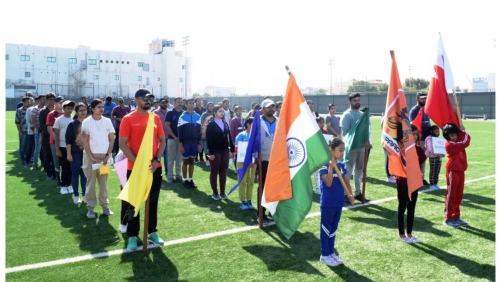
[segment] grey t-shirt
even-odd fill
[[[330,116],[330,115],[326,117],[326,124],[330,123],[331,125],[331,126],[337,134],[341,134],[340,127],[340,119],[336,116]],[[330,134],[334,134],[332,131],[331,133],[328,126],[327,129],[328,130]]]
[[[361,117],[364,113],[359,111],[358,112],[352,111],[351,108],[344,112],[341,118],[341,124],[343,135],[347,134],[349,131]],[[362,147],[354,150],[359,151],[364,150],[364,147]]]

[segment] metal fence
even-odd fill
[[[460,110],[462,114],[471,115],[485,116],[489,119],[496,119],[495,102],[495,92],[472,92],[470,93],[457,93],[457,98],[460,105]],[[341,113],[349,107],[348,95],[308,95],[304,97],[308,100],[312,100],[315,105],[315,110],[321,114],[328,114],[328,104],[332,103],[336,105],[337,113]],[[382,114],[385,109],[387,95],[371,93],[361,93],[361,104],[370,108],[371,113],[376,114]],[[122,93],[127,93],[120,95],[119,88],[112,88],[108,86],[103,86],[102,91],[94,91],[95,95],[89,95],[89,102],[95,97],[102,97],[110,95],[115,99],[119,96],[125,97],[125,103],[128,104],[130,100],[126,97],[132,97],[132,94],[128,95],[128,89],[121,89]],[[230,105],[238,104],[246,111],[250,110],[252,102],[262,103],[264,97],[258,96],[234,96],[232,97],[227,97],[230,101]],[[6,110],[11,111],[16,110],[16,105],[20,102],[20,98],[6,98]],[[416,92],[406,93],[406,98],[409,111],[416,103]],[[221,101],[224,97],[200,97],[206,99],[210,102],[217,103]],[[81,101],[81,95],[63,95],[67,99],[77,101]],[[275,102],[284,100],[282,96],[268,96]],[[50,91],[36,91],[39,93],[46,93]],[[454,101],[452,95],[450,95],[451,101]],[[71,93],[71,89],[68,89],[68,93]],[[64,92],[55,91],[59,94]]]

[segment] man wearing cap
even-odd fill
[[[181,174],[181,166],[183,162],[182,158],[182,154],[180,150],[180,143],[178,137],[178,125],[179,119],[182,113],[183,101],[182,97],[178,97],[174,99],[174,106],[173,110],[169,111],[166,116],[165,121],[166,127],[168,134],[167,146],[168,156],[167,179],[168,184],[174,181],[183,181]],[[174,180],[174,161],[175,163],[175,171],[176,175]]]
[[[230,103],[229,99],[225,98],[222,101],[222,105],[224,112],[224,120],[225,120],[228,125],[233,117],[233,111],[230,109],[229,108]]]
[[[40,95],[35,98],[35,102],[38,103],[31,108],[31,112],[30,119],[34,129],[34,143],[33,170],[38,170],[38,161],[41,156],[40,152],[42,141],[39,121],[38,116],[39,118],[39,113],[43,108],[46,102],[45,95]]]
[[[114,156],[118,153],[119,149],[119,143],[118,145],[120,124],[123,117],[129,113],[130,113],[130,108],[125,105],[123,97],[118,97],[117,102],[118,100],[118,106],[115,107],[112,111],[111,115],[111,119],[114,123],[115,131],[116,135],[114,143],[113,152]]]
[[[32,92],[28,91],[24,94],[26,95],[22,98],[27,97],[31,97],[32,99],[33,95]],[[18,103],[16,109],[23,107],[23,99],[22,101]]]
[[[278,119],[274,116],[275,110],[275,103],[270,99],[265,99],[261,104],[261,118],[260,122],[261,128],[261,145],[262,167],[262,175],[260,175],[263,185],[265,184],[271,150],[272,145],[277,125],[278,125]],[[267,225],[273,219],[270,214],[267,216],[265,215],[266,209],[261,206],[261,196],[258,188],[258,206],[260,206],[263,211],[263,225]],[[258,209],[258,222],[260,222],[259,213]]]
[[[22,163],[25,166],[31,160],[26,160],[27,142],[28,136],[27,131],[26,112],[29,107],[29,103],[30,97],[23,97],[22,100],[23,105],[19,108],[16,111],[15,119],[15,123],[17,127],[19,139],[20,155]]]
[[[71,114],[75,105],[73,101],[67,100],[62,103],[63,111],[63,115],[58,117],[55,121],[53,127],[55,148],[59,163],[60,179],[61,183],[60,194],[68,194],[73,193],[73,188],[71,184],[72,176],[71,164],[67,159],[67,155],[66,140],[65,136],[68,125],[73,119]]]
[[[121,122],[120,129],[119,144],[120,148],[128,160],[127,169],[127,178],[129,178],[134,168],[134,163],[138,154],[148,123],[150,115],[149,109],[151,105],[149,98],[152,94],[146,89],[139,89],[135,94],[135,98],[137,105],[137,110],[123,117]],[[165,146],[165,136],[161,120],[158,115],[154,115],[153,144],[153,149],[151,153],[151,171],[153,174],[153,180],[151,185],[150,196],[148,230],[148,241],[156,245],[161,245],[165,242],[157,235],[157,219],[158,203],[162,179],[162,168],[161,159]],[[140,221],[139,214],[134,218],[134,207],[129,205],[128,213],[127,234],[129,238],[127,248],[134,251],[137,247],[137,242],[140,229]],[[147,173],[146,171],[140,173]]]
[[[63,115],[63,106],[64,98],[61,96],[57,96],[55,99],[54,110],[50,112],[47,116],[46,122],[47,130],[50,136],[49,141],[52,156],[54,167],[55,175],[58,181],[57,188],[62,189],[62,185],[60,177],[59,163],[59,159],[56,153],[55,134],[53,130],[53,127],[57,118]]]
[[[55,102],[56,95],[50,91],[46,96],[47,105],[39,112],[38,121],[39,127],[39,131],[41,135],[41,152],[42,150],[41,162],[44,168],[46,175],[46,180],[50,180],[55,178],[56,174],[54,170],[52,155],[49,142],[50,138],[46,123],[48,114],[54,110]]]
[[[427,93],[422,92],[418,92],[416,95],[417,104],[410,110],[409,115],[411,123],[415,123],[419,124],[419,121],[415,120],[421,110],[422,113],[421,120],[421,130],[420,147],[424,149],[426,136],[427,138],[429,134],[430,121],[429,118],[425,113],[425,106],[427,97]],[[423,185],[429,185],[424,176],[425,174],[426,161],[421,164],[420,168],[423,178]]]

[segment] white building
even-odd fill
[[[28,90],[36,95],[51,92],[69,98],[76,98],[85,95],[91,97],[119,96],[132,97],[137,89],[142,88],[148,89],[157,97],[168,95],[172,97],[191,97],[191,59],[183,57],[183,52],[175,51],[175,42],[163,39],[154,41],[149,47],[149,53],[129,53],[114,51],[93,50],[89,47],[81,46],[75,49],[26,45],[22,44],[6,44],[6,97],[23,97]],[[185,84],[189,90],[185,92]]]
[[[489,73],[487,77],[483,77],[473,78],[472,83],[473,88],[472,92],[484,92],[495,91],[495,73]]]

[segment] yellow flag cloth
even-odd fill
[[[106,175],[110,174],[110,166],[108,165],[103,165],[101,166],[100,166],[99,170],[99,174],[102,175]]]
[[[138,215],[142,203],[146,201],[150,191],[153,179],[153,175],[150,169],[153,149],[154,117],[155,113],[150,113],[148,122],[141,144],[140,148],[135,160],[133,169],[129,178],[125,186],[119,195],[118,198],[128,202],[134,207],[134,216]]]

